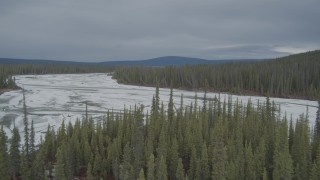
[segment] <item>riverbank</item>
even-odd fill
[[[207,88],[206,92],[207,91],[209,93],[224,93],[232,95],[241,96],[261,96],[273,98],[277,98],[294,99],[302,100],[319,101],[320,99],[315,97],[309,97],[298,95],[278,95],[272,94],[270,95],[253,91],[244,90],[240,91],[232,90],[220,90],[213,88]],[[155,88],[157,86],[153,84],[129,83],[120,81],[119,82],[116,78],[112,77],[113,79],[117,81],[117,83],[125,85],[138,86],[147,87],[151,87]],[[173,89],[183,90],[187,91],[198,92],[205,92],[205,90],[204,88],[200,88],[180,87],[173,87]],[[170,88],[170,86],[166,86],[160,85],[159,88]]]
[[[18,87],[13,89],[8,88],[4,89],[0,89],[0,95],[4,94],[3,93],[12,91],[21,89],[22,88]]]

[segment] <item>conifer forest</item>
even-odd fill
[[[134,67],[130,66],[117,68],[114,74],[115,79],[120,83],[150,86],[172,87],[193,90],[208,90],[218,92],[230,92],[236,94],[259,95],[292,98],[297,98],[317,100],[320,99],[320,50],[308,52],[284,57],[269,60],[252,62],[233,62],[224,64],[202,65],[168,66],[163,68],[155,67],[140,66]]]
[[[20,137],[18,128],[14,128],[12,137],[9,141],[2,127],[0,131],[0,171],[1,179],[72,179],[76,178],[83,179],[154,179],[158,180],[169,179],[290,179],[308,179],[315,180],[320,178],[320,113],[318,109],[315,128],[310,128],[308,114],[303,114],[296,120],[286,117],[280,118],[279,113],[279,108],[269,100],[254,107],[250,100],[245,103],[237,102],[233,105],[228,98],[222,102],[217,99],[206,99],[206,93],[201,101],[196,97],[194,102],[190,104],[184,104],[182,95],[180,104],[174,104],[172,98],[174,92],[171,88],[168,106],[164,106],[159,96],[159,88],[156,88],[150,112],[144,113],[142,105],[123,109],[120,113],[109,111],[102,121],[95,121],[85,112],[82,119],[77,120],[75,124],[62,122],[59,129],[55,129],[49,126],[43,135],[40,144],[35,144],[34,139],[35,132],[32,119],[28,119],[27,108],[24,95],[24,136]]]

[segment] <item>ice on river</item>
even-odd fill
[[[41,132],[45,132],[49,124],[56,129],[59,127],[63,119],[67,122],[74,122],[77,118],[81,118],[85,113],[85,102],[87,102],[89,115],[96,120],[101,120],[108,110],[119,111],[125,107],[142,104],[146,107],[145,110],[149,109],[156,88],[136,86],[118,84],[116,81],[106,74],[55,74],[53,75],[26,75],[16,76],[16,81],[17,85],[25,89],[26,101],[29,121],[33,120],[36,134],[36,140],[39,141]],[[0,97],[0,124],[4,125],[4,129],[9,137],[11,136],[11,131],[14,125],[19,128],[19,132],[23,133],[23,101],[22,90],[18,90],[4,93]],[[282,115],[286,113],[288,117],[292,116],[295,120],[300,114],[305,114],[308,106],[309,121],[313,124],[316,116],[318,102],[305,100],[277,98],[269,98],[278,105],[281,105]],[[174,103],[179,107],[181,94],[184,94],[184,104],[187,105],[194,101],[195,92],[180,90],[174,90]],[[232,101],[238,100],[246,103],[250,97],[253,104],[266,101],[266,97],[250,96],[240,96],[232,95]],[[169,99],[170,89],[160,88],[160,98],[166,106]],[[228,99],[228,94],[222,92],[220,95],[221,100]],[[216,93],[208,93],[206,97],[211,98],[220,96]],[[198,97],[203,97],[203,92],[197,92]],[[201,99],[198,104],[202,104]]]

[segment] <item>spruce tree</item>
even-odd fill
[[[318,101],[318,109],[316,115],[315,130],[315,134],[318,136],[320,136],[320,101]]]
[[[247,144],[245,148],[245,179],[257,179],[256,168],[256,167],[254,163],[254,156],[252,151],[252,147],[251,144]]]
[[[224,145],[223,138],[223,130],[222,125],[220,120],[214,129],[213,145],[212,154],[212,168],[211,175],[212,179],[225,179],[226,177],[226,172],[227,158],[227,154],[226,149]]]
[[[29,147],[30,148],[29,153],[30,158],[29,163],[31,167],[30,168],[31,176],[29,176],[33,179],[35,179],[35,175],[37,172],[36,173],[32,167],[33,162],[35,158],[35,134],[33,125],[33,121],[32,119],[30,130],[30,140],[29,138],[30,142]]]
[[[241,179],[240,176],[239,178],[236,170],[235,163],[233,161],[229,161],[227,164],[226,168],[227,174],[227,179],[235,180],[237,179]]]
[[[34,160],[32,165],[31,170],[33,173],[33,179],[36,180],[41,180],[45,179],[46,175],[45,174],[45,153],[43,149],[40,149],[35,156],[35,160]]]
[[[262,178],[263,177],[262,179],[265,180],[269,180],[268,175],[266,168],[264,168],[263,174]]]
[[[293,163],[289,152],[288,137],[287,131],[288,133],[287,121],[282,121],[281,124],[280,128],[277,129],[275,137],[275,143],[274,158],[273,179],[277,180],[278,179],[292,179],[293,173]]]
[[[311,168],[310,177],[309,179],[312,180],[318,180],[320,177],[318,177],[318,168],[316,163],[313,163]]]
[[[97,149],[96,151],[94,161],[94,166],[93,164],[92,172],[95,176],[95,177],[99,178],[101,176],[102,168],[102,158],[99,152],[98,151]]]
[[[295,169],[294,168],[295,174],[295,178],[298,178],[309,177],[309,162],[308,162],[311,155],[310,152],[310,142],[308,121],[301,115],[299,119],[298,121],[297,119],[293,140],[292,151],[291,155],[292,155],[293,162]]]
[[[155,169],[154,156],[155,155],[151,154],[148,159],[147,164],[147,179],[150,180],[154,180],[155,178],[154,179]]]
[[[171,143],[171,145],[168,151],[168,168],[169,172],[168,170],[169,179],[174,179],[176,172],[177,165],[179,156],[178,151],[178,146],[176,138],[174,137]]]
[[[209,163],[208,158],[207,147],[205,143],[204,142],[202,146],[201,150],[202,148],[201,155],[201,162],[200,167],[201,173],[200,178],[204,180],[209,179],[210,177]]]
[[[289,150],[291,154],[292,152],[293,138],[294,134],[294,130],[292,121],[292,117],[290,120],[289,133]]]
[[[10,146],[10,151],[9,149],[10,155],[10,163],[12,178],[15,179],[20,172],[21,155],[20,154],[20,135],[18,130],[15,126],[12,131],[12,136]]]
[[[139,175],[138,180],[145,180],[145,177],[143,168],[141,168]]]
[[[56,155],[57,162],[55,174],[55,178],[61,180],[67,180],[67,177],[65,171],[65,158],[63,156],[63,150],[59,148]]]
[[[157,152],[157,156],[159,159],[162,155],[163,156],[165,160],[167,157],[167,142],[168,144],[167,139],[167,124],[168,123],[164,122],[163,123],[160,134],[158,147]]]
[[[188,176],[192,179],[196,179],[198,173],[197,170],[197,163],[198,159],[196,149],[194,146],[194,144],[191,149],[191,154],[189,166]]]
[[[24,117],[23,115],[24,129],[24,143],[25,143],[24,145],[26,153],[25,153],[27,161],[31,160],[30,159],[29,154],[30,150],[29,143],[29,127],[28,127],[29,125],[27,115],[27,108],[26,103],[25,90],[21,91],[23,92],[23,109]]]
[[[24,146],[22,146],[22,149],[21,153],[22,151],[21,160],[21,166],[20,164],[21,170],[21,176],[23,180],[31,180],[31,173],[30,164],[28,160],[26,155],[26,151]]]
[[[159,90],[159,85],[158,83],[156,87],[155,102],[155,112],[154,112],[156,117],[160,116],[159,115],[160,105],[160,98],[159,93],[160,95]]]
[[[262,180],[265,167],[266,159],[266,149],[265,140],[264,136],[260,138],[260,141],[258,146],[254,154],[255,166],[257,178],[261,178]]]
[[[124,151],[124,155],[122,164],[120,166],[120,179],[130,179],[135,177],[134,172],[134,170],[132,164],[133,159],[132,150],[129,143],[128,142],[125,146]]]
[[[173,125],[174,111],[173,96],[173,90],[171,87],[170,92],[168,107],[168,116],[169,128],[174,128],[172,127]],[[174,130],[172,129],[170,129],[170,133],[173,133],[172,131]],[[169,134],[171,135],[173,134]]]
[[[112,161],[112,172],[114,176],[115,179],[118,180],[122,172],[121,171],[120,173],[121,169],[119,165],[119,160],[116,158],[115,157]]]
[[[175,177],[176,180],[184,180],[185,178],[184,173],[185,175],[183,165],[182,163],[182,160],[183,159],[179,158],[177,167]]]
[[[1,179],[10,179],[9,159],[7,151],[7,138],[3,129],[3,126],[1,126],[0,133],[0,175]]]
[[[318,109],[316,115],[315,125],[313,133],[313,140],[312,155],[312,159],[313,159],[317,158],[315,157],[317,153],[318,149],[317,149],[320,143],[320,101],[318,101]]]
[[[134,177],[136,178],[140,175],[138,174],[144,162],[144,133],[143,114],[143,109],[142,107],[137,109],[135,114],[136,122],[136,127],[135,127],[131,142],[132,142],[132,148],[134,161],[133,165],[134,171]]]
[[[32,159],[34,158],[35,148],[35,139],[34,124],[32,119],[31,123],[30,132],[30,155]]]
[[[95,180],[92,170],[92,166],[90,162],[89,163],[87,167],[87,171],[86,173],[87,175],[87,180]]]
[[[157,174],[156,179],[159,180],[165,180],[169,179],[167,177],[167,167],[165,159],[164,160],[163,156],[160,157],[159,167],[157,169],[156,176]]]
[[[312,172],[312,176],[317,178],[320,179],[320,170],[319,172],[320,168],[320,145],[319,143],[317,150],[316,158],[314,162],[313,163],[315,167],[312,167],[313,171]],[[316,172],[316,176],[315,174],[314,172]]]

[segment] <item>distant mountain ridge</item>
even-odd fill
[[[157,66],[177,65],[184,65],[189,64],[187,65],[204,64],[219,64],[232,62],[237,61],[255,61],[258,59],[244,59],[224,60],[208,60],[199,58],[195,58],[176,56],[163,56],[165,57],[161,57],[150,59],[145,60],[125,61],[114,61],[102,62],[99,64],[116,65],[138,65]]]
[[[4,58],[0,58],[0,64],[75,64],[80,65],[78,64],[91,65],[107,65],[111,66],[132,65],[136,65],[155,66],[182,65],[211,64],[218,64],[243,61],[258,61],[258,59],[245,59],[223,60],[208,60],[199,58],[195,58],[176,56],[163,56],[165,57],[161,57],[144,60],[137,60],[115,61],[93,62],[82,62],[68,61],[46,60],[21,59]]]
[[[51,60],[33,59],[24,59],[6,58],[0,58],[0,64],[89,64],[91,63],[83,62],[69,61]]]

